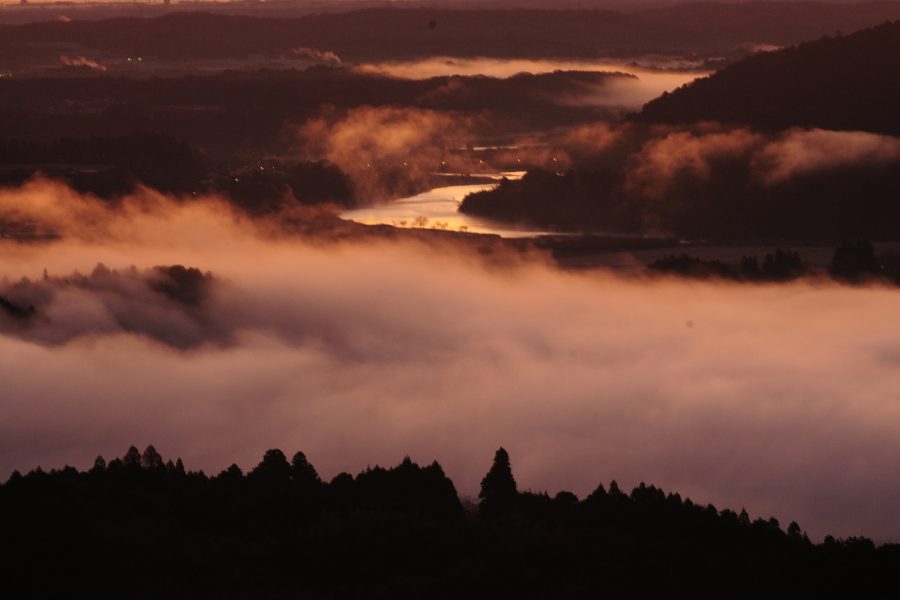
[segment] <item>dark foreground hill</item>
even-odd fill
[[[900,134],[900,30],[900,20],[845,36],[831,37],[774,52],[758,54],[732,65],[713,75],[651,101],[636,118],[640,121],[671,124],[713,120],[752,126],[761,129],[780,129],[794,126]]]
[[[857,538],[812,543],[795,522],[783,529],[775,519],[750,519],[746,513],[706,506],[643,484],[625,495],[613,481],[581,500],[566,491],[555,495],[518,491],[507,454],[501,447],[482,483],[479,505],[466,507],[437,462],[422,468],[408,459],[392,469],[370,468],[355,477],[344,473],[324,483],[301,452],[290,463],[280,450],[268,450],[260,464],[246,475],[235,465],[214,477],[185,470],[180,460],[166,462],[151,446],[142,454],[135,448],[107,464],[101,457],[86,473],[72,468],[12,476],[0,489],[4,589],[14,597],[50,597],[87,593],[93,596],[146,597],[459,598],[577,598],[601,596],[722,598],[885,597],[900,567],[900,547]]]

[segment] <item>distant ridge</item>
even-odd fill
[[[846,36],[827,37],[778,51],[758,54],[730,66],[717,73],[649,102],[635,119],[646,122],[679,124],[713,120],[771,130],[793,127],[816,127],[835,130],[855,130],[900,135],[900,21],[893,21]]]
[[[670,53],[731,54],[759,44],[784,46],[842,31],[849,32],[900,17],[900,2],[868,2],[849,5],[812,2],[750,2],[741,4],[695,3],[629,12],[606,10],[446,10],[430,8],[372,9],[285,18],[190,12],[176,12],[150,18],[128,16],[102,20],[53,21],[0,26],[0,58],[9,59],[35,51],[41,45],[72,44],[86,49],[109,53],[141,52],[144,56],[225,57],[280,51],[300,46],[331,50],[350,60],[405,58],[428,55],[495,56],[565,56],[632,55],[644,53]]]

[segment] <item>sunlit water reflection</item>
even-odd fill
[[[548,234],[551,232],[525,228],[518,228],[511,224],[497,222],[464,214],[458,211],[459,204],[465,196],[475,192],[492,189],[499,184],[493,183],[472,185],[458,185],[438,187],[419,194],[399,199],[380,205],[346,211],[340,214],[341,218],[369,225],[383,224],[398,227],[436,229],[475,233],[497,234],[503,237],[528,237]],[[512,179],[522,178],[523,172],[510,172],[494,176]]]

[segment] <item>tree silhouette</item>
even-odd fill
[[[151,469],[155,470],[164,468],[164,464],[162,456],[158,453],[153,445],[148,445],[141,458],[141,466],[145,469]]]
[[[291,464],[291,478],[295,483],[309,485],[311,484],[316,485],[322,482],[315,468],[308,461],[303,452],[297,452],[293,457]]]
[[[492,466],[482,480],[481,484],[479,509],[482,515],[491,518],[498,518],[510,513],[514,508],[518,494],[516,483],[511,470],[510,459],[506,450],[501,446],[496,452]]]
[[[132,445],[128,449],[126,453],[123,457],[122,461],[125,466],[131,468],[139,468],[141,465],[141,455],[139,451],[136,447]]]
[[[77,584],[112,593],[137,586],[154,597],[180,598],[200,581],[225,598],[250,590],[262,597],[332,597],[350,589],[350,596],[456,596],[477,590],[476,597],[577,598],[602,595],[635,595],[634,581],[642,582],[638,597],[688,594],[692,598],[884,597],[900,568],[900,544],[876,545],[866,538],[826,539],[824,545],[811,542],[794,521],[783,531],[775,518],[751,520],[747,512],[696,503],[643,482],[626,494],[612,481],[607,492],[601,484],[582,502],[572,493],[517,492],[508,454],[501,447],[482,485],[481,513],[464,518],[456,490],[437,462],[423,467],[407,458],[393,468],[374,466],[354,476],[343,472],[328,483],[318,480],[302,452],[290,464],[279,450],[269,450],[252,475],[245,476],[235,464],[212,478],[197,470],[186,473],[180,460],[162,472],[134,465],[135,452],[111,461],[105,470],[35,469],[24,475],[14,472],[0,487],[0,526],[9,558],[4,557],[4,589],[9,597],[58,597]],[[298,482],[305,478],[316,486],[309,495]],[[51,569],[63,577],[39,577],[42,569]],[[728,594],[735,581],[740,582],[740,593]],[[495,518],[512,511],[514,518]]]
[[[224,480],[235,481],[240,481],[243,477],[243,473],[239,466],[233,463],[228,468],[224,470],[219,474],[219,478]]]
[[[291,466],[288,462],[283,452],[279,449],[269,449],[264,455],[262,460],[250,474],[253,477],[276,481],[287,481],[291,475]]]
[[[624,495],[621,491],[616,481],[617,480],[611,480],[609,487],[609,496],[614,497],[620,497]]]
[[[93,465],[92,472],[101,473],[106,470],[107,464],[105,460],[102,455],[98,455],[95,460]]]
[[[867,241],[861,240],[853,242],[845,242],[835,250],[830,267],[831,274],[836,278],[853,282],[879,274],[880,266],[875,254],[872,244]]]

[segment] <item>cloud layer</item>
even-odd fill
[[[32,205],[32,218],[65,214],[63,238],[37,244],[0,240],[0,272],[10,277],[0,293],[35,305],[36,325],[14,324],[0,311],[0,472],[71,463],[87,467],[98,452],[117,456],[130,444],[153,445],[213,473],[234,461],[249,468],[269,446],[304,450],[323,475],[396,461],[408,452],[417,461],[439,460],[464,494],[474,494],[497,445],[508,447],[520,487],[584,492],[615,477],[624,487],[646,480],[702,501],[799,522],[814,536],[864,534],[880,539],[900,539],[895,509],[900,501],[900,345],[895,325],[900,319],[895,289],[840,287],[811,282],[772,287],[622,278],[608,273],[566,274],[538,261],[511,261],[502,268],[463,248],[397,242],[337,243],[275,235],[268,225],[241,220],[215,201],[184,205],[150,194],[124,200],[118,210],[107,209],[53,185],[39,183],[21,192],[0,191],[0,207]],[[153,266],[179,264],[200,267],[205,293],[185,298],[161,290],[172,275]]]
[[[592,93],[576,98],[559,99],[573,104],[603,106],[618,108],[639,109],[643,104],[665,92],[669,92],[706,74],[699,65],[685,61],[648,57],[620,61],[598,60],[508,59],[449,57],[432,57],[413,61],[398,61],[359,65],[356,70],[410,79],[421,79],[453,75],[507,78],[522,73],[538,74],[559,71],[583,71],[633,74],[635,78],[611,80],[607,85],[599,86]]]
[[[327,114],[308,121],[299,128],[299,143],[305,158],[316,160],[325,159],[336,165],[354,181],[357,195],[364,204],[393,195],[407,193],[422,187],[434,172],[441,169],[441,160],[448,146],[463,144],[471,137],[468,118],[446,112],[402,107],[361,107],[342,114]]]

